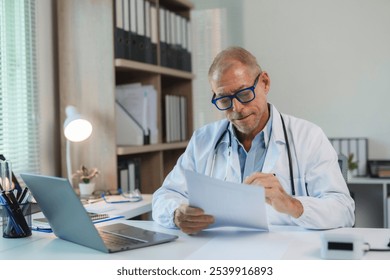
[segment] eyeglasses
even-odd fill
[[[108,199],[105,194],[106,193],[102,193],[101,196],[106,203],[113,204],[124,203],[133,202],[137,202],[142,200],[142,196],[139,190],[137,189],[129,194],[125,194],[119,189],[118,191],[121,196],[126,199],[112,200]]]
[[[216,94],[213,95],[211,102],[221,111],[230,109],[233,105],[233,100],[234,98],[238,100],[239,102],[243,104],[248,103],[255,99],[255,89],[257,85],[261,72],[257,75],[257,76],[254,82],[253,86],[246,88],[240,90],[232,95],[223,96],[216,98]]]

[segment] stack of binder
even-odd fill
[[[174,142],[187,140],[187,100],[185,96],[165,95],[165,126],[166,130],[165,132],[166,138],[166,142]]]
[[[157,93],[155,89],[152,85],[142,85],[139,83],[132,84],[116,85],[116,131],[117,145],[139,145],[154,144],[158,142],[157,113]]]
[[[115,28],[114,32],[115,40],[115,58],[119,58],[133,60],[153,64],[157,64],[157,44],[158,40],[157,13],[157,9],[155,4],[146,0],[114,0],[115,22]]]
[[[191,28],[189,20],[180,15],[160,6],[159,12],[160,52],[161,65],[167,67],[181,70],[191,72],[192,68],[191,59]]]
[[[115,22],[115,28],[114,32],[115,40],[115,58],[126,59],[152,64],[157,64],[157,50],[158,38],[160,38],[160,65],[167,67],[181,70],[191,72],[192,68],[191,57],[191,28],[190,21],[181,15],[167,9],[161,6],[158,11],[155,2],[145,0],[114,0]]]
[[[123,193],[132,193],[137,189],[141,191],[141,177],[140,173],[141,163],[141,158],[133,158],[131,159],[123,159],[118,162],[118,188],[120,188]]]

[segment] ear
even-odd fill
[[[264,85],[264,89],[266,94],[267,94],[270,88],[270,82],[271,82],[267,72],[263,71],[260,77],[259,76],[260,82],[262,82]]]

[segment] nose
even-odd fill
[[[233,99],[232,100],[232,110],[238,112],[240,112],[242,109],[244,105],[235,98]]]

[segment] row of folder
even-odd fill
[[[191,72],[192,68],[191,57],[191,26],[190,21],[182,16],[163,7],[160,7],[159,12],[159,24],[160,46],[160,51],[161,65],[167,67],[181,70]]]
[[[115,40],[114,46],[115,50],[115,58],[119,58],[133,60],[153,64],[157,64],[157,44],[158,38],[157,31],[157,9],[154,3],[144,0],[115,0],[114,5],[114,9],[115,13],[114,17],[115,21],[115,28],[114,32]]]
[[[137,145],[154,144],[158,142],[157,111],[157,90],[151,85],[143,85],[140,83],[117,85],[115,93],[116,105],[116,133],[117,145]]]
[[[171,142],[184,141],[188,139],[187,136],[187,101],[186,97],[182,96],[170,95],[165,95],[165,128],[166,142]]]
[[[161,6],[158,11],[155,3],[147,0],[115,0],[114,5],[114,10],[115,28],[114,32],[115,40],[115,58],[125,59],[143,62],[151,64],[158,64],[157,58],[158,44],[160,40],[160,65],[167,67],[191,72],[192,68],[191,57],[191,28],[190,21],[186,18]]]
[[[367,176],[368,145],[367,138],[355,138],[353,137],[349,138],[329,138],[332,145],[338,154],[344,154],[347,158],[353,154],[353,161],[356,161],[358,165],[358,168],[352,172],[353,175],[358,176]]]

